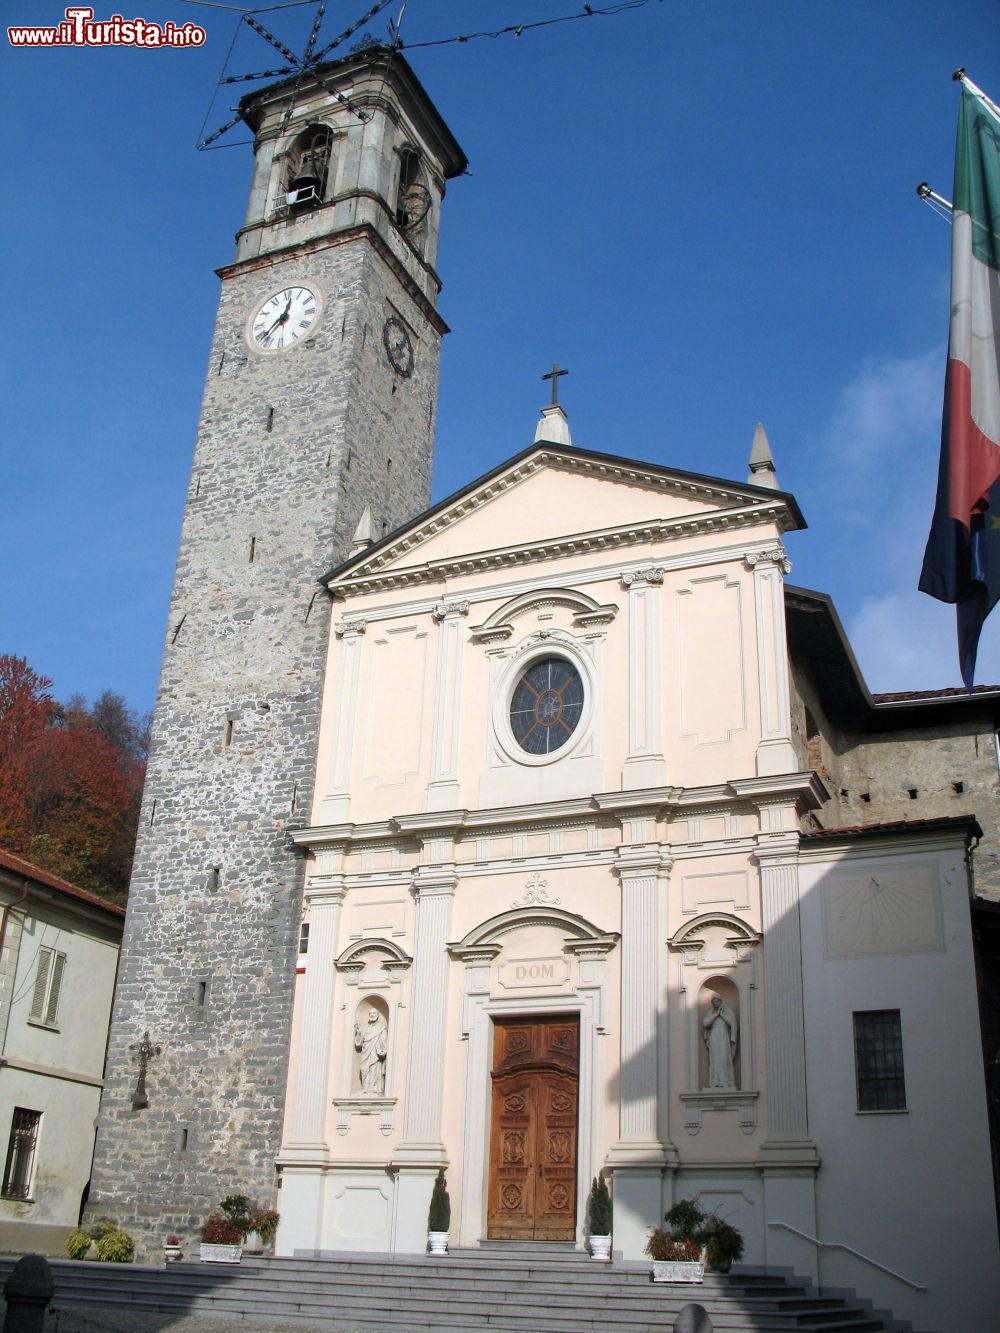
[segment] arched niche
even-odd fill
[[[697,1009],[700,1036],[699,1065],[699,1080],[701,1091],[724,1087],[727,1091],[741,1087],[740,1059],[740,994],[736,983],[728,976],[713,976],[702,983],[699,993]],[[720,1065],[732,1070],[730,1077],[720,1078]]]
[[[295,139],[286,153],[284,176],[284,196],[290,211],[294,213],[316,207],[327,198],[333,147],[333,133],[328,125],[315,123],[306,127]]]
[[[390,1010],[385,998],[377,994],[366,994],[359,999],[354,1010],[352,1032],[353,1055],[350,1094],[384,1097],[386,1093],[390,1044]],[[377,1013],[378,1019],[371,1019]]]

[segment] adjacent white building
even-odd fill
[[[0,850],[0,1147],[4,1152],[0,1205],[0,1250],[62,1253],[66,1232],[77,1224],[90,1173],[108,1030],[125,911],[17,857]]]

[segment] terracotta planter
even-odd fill
[[[705,1269],[704,1264],[698,1261],[653,1261],[652,1281],[658,1283],[675,1283],[686,1284],[703,1282]]]
[[[239,1264],[242,1256],[242,1246],[238,1244],[233,1245],[223,1244],[213,1244],[202,1242],[200,1246],[199,1256],[200,1262],[209,1262],[233,1264]]]
[[[592,1260],[602,1262],[610,1262],[610,1254],[612,1239],[610,1235],[590,1235],[589,1242]]]
[[[439,1232],[429,1231],[428,1236],[428,1250],[431,1255],[446,1255],[448,1248],[449,1232]]]

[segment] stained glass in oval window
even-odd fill
[[[582,715],[584,700],[583,684],[580,675],[567,660],[559,658],[547,658],[535,662],[522,674],[512,695],[510,707],[510,726],[516,741],[528,753],[534,755],[551,754],[565,744],[576,729]]]

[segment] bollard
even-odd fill
[[[42,1255],[27,1254],[20,1259],[4,1284],[4,1294],[7,1305],[3,1333],[42,1333],[46,1311],[54,1292],[54,1281],[49,1263]]]
[[[706,1310],[702,1305],[695,1303],[689,1303],[681,1309],[673,1325],[673,1333],[713,1333],[713,1325]]]

